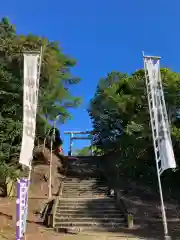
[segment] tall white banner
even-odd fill
[[[171,140],[168,133],[165,128],[163,139],[160,142],[160,150],[161,166],[161,170],[162,172],[170,168],[174,169],[176,168],[176,164],[175,159],[173,148]],[[165,127],[165,124],[164,125]]]
[[[31,167],[31,160],[32,162],[34,144],[36,127],[36,116],[38,99],[39,81],[39,72],[40,70],[38,66],[39,64],[40,54],[24,54],[24,86],[23,107],[23,133],[21,150],[19,162],[24,165],[28,167]]]
[[[152,112],[151,118],[152,116],[152,124],[152,130],[154,133],[155,150],[156,151],[158,152],[156,161],[158,161],[158,169],[160,174],[164,171],[170,168],[176,168],[176,164],[173,149],[169,125],[167,117],[167,113],[162,86],[160,71],[160,63],[159,59],[157,60],[150,57],[146,58],[145,59],[145,64],[149,80],[149,83],[147,87],[149,89],[149,93],[150,97],[149,98],[150,104],[149,104],[151,109],[148,110]]]

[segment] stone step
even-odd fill
[[[98,201],[91,201],[93,200],[87,201],[88,200],[84,201],[61,201],[61,199],[58,205],[59,206],[72,206],[74,205],[79,206],[83,207],[81,206],[87,207],[88,205],[88,209],[90,207],[94,208],[95,206],[95,208],[100,207],[98,208],[106,207],[108,208],[112,206],[115,206],[115,202],[113,201],[102,201],[104,200]]]
[[[108,192],[108,190],[99,190],[91,189],[93,190],[85,189],[64,189],[62,192],[63,194],[66,193],[70,194],[75,193],[79,194],[84,193],[101,194],[102,193],[103,194]]]
[[[88,186],[90,187],[83,186],[69,187],[71,186],[66,187],[68,186],[64,186],[63,189],[63,191],[70,190],[75,191],[79,191],[86,190],[91,191],[95,190],[102,191],[106,191],[109,189],[106,187],[96,187]]]
[[[71,195],[67,194],[67,196],[63,195],[62,197],[61,195],[61,199],[67,199],[72,200],[70,199],[74,200],[72,199],[81,200],[82,199],[90,201],[90,199],[101,199],[105,197],[108,197],[101,194],[102,195],[94,195],[90,194],[92,195],[87,195],[87,197],[84,193],[84,195]]]
[[[85,164],[92,166],[90,167],[94,166],[98,167],[98,163],[94,161],[85,161],[75,160],[71,160],[73,161],[68,161],[69,164],[74,164],[83,165],[87,165]]]
[[[90,168],[94,168],[99,169],[98,165],[94,163],[91,163],[86,161],[86,162],[85,162],[74,161],[70,162],[66,165],[69,166],[77,166],[83,168],[87,167],[88,166]]]
[[[74,214],[74,210],[72,213],[70,211],[66,212],[62,212],[64,213],[62,214],[61,210],[60,212],[57,212],[56,215],[57,218],[67,218],[71,219],[71,218],[75,219],[77,218],[81,219],[86,218],[93,218],[97,219],[102,218],[123,218],[124,220],[124,215],[122,213],[114,212],[110,213],[112,212],[105,213],[102,211],[101,211],[97,213],[98,212],[94,212],[86,213],[87,214],[76,212]]]
[[[80,182],[74,183],[65,183],[67,182],[63,183],[64,186],[71,187],[80,187],[78,186],[87,187],[97,187],[95,188],[100,187],[107,187],[105,188],[109,187],[104,183],[99,184],[101,183],[84,183]]]
[[[105,181],[97,180],[84,180],[80,179],[71,181],[67,179],[64,179],[64,183],[71,184],[76,184],[80,183],[85,184],[105,184]]]
[[[99,189],[101,190],[95,189],[80,189],[76,188],[78,189],[64,188],[63,190],[63,194],[65,192],[71,193],[69,192],[92,192],[103,193],[108,192],[108,189],[101,189],[103,190]]]
[[[98,170],[101,170],[97,164],[93,162],[91,162],[91,163],[87,161],[83,162],[77,161],[72,161],[67,163],[67,167],[77,167],[78,166],[80,168],[87,168],[87,167],[91,169],[94,168]]]
[[[106,189],[109,188],[105,185],[101,185],[89,184],[83,184],[79,183],[75,184],[68,184],[64,183],[63,188],[72,188],[76,189],[77,188],[88,188],[92,189],[90,188],[95,189]]]
[[[68,187],[70,188],[64,187],[63,190],[63,192],[86,192],[84,191],[89,192],[95,192],[100,193],[103,192],[101,193],[108,192],[108,189],[106,188],[72,188]]]
[[[91,160],[95,161],[99,161],[96,159],[100,159],[102,157],[96,156],[70,156],[69,160],[74,159],[72,158],[77,159],[81,160],[80,159],[82,160],[86,160],[91,161]]]
[[[98,209],[96,208],[101,209],[108,209],[106,208],[111,209],[115,209],[113,208],[117,209],[118,208],[114,205],[116,204],[111,204],[103,206],[102,205],[101,203],[99,204],[94,205],[94,206],[90,204],[86,203],[88,204],[71,203],[73,204],[64,204],[60,203],[58,206],[58,207],[63,208],[83,208],[94,209]]]
[[[86,165],[86,164],[90,166],[94,166],[98,167],[98,163],[94,161],[86,161],[74,160],[70,160],[72,161],[67,161],[67,164],[70,165],[77,165],[75,164],[80,165]]]
[[[64,187],[77,188],[89,188],[87,187],[94,188],[109,188],[104,184],[85,184],[81,183],[71,184],[73,183],[69,184],[65,183],[63,185]]]
[[[94,174],[91,176],[95,176],[93,177],[97,176],[98,172],[94,169],[81,169],[80,167],[76,167],[72,166],[74,167],[68,169],[67,172],[68,173],[75,173],[73,174],[78,173],[89,173]],[[76,176],[78,176],[77,174]]]
[[[72,226],[83,229],[84,227],[84,229],[95,228],[99,227],[102,228],[111,228],[109,229],[124,227],[125,225],[123,221],[121,222],[82,222],[84,221],[80,222],[74,222],[72,223],[68,221],[66,222],[55,222],[55,228],[63,228],[74,227]]]
[[[98,169],[96,167],[92,167],[88,165],[83,165],[75,164],[77,165],[72,165],[68,166],[67,171],[67,172],[70,171],[76,171],[80,172],[83,171],[88,172],[92,172],[92,171],[96,173],[98,173]]]
[[[96,166],[93,167],[87,164],[72,164],[68,166],[67,169],[67,173],[70,169],[71,171],[73,170],[76,171],[74,170],[78,171],[76,170],[81,171],[95,171],[96,173],[99,172]]]
[[[85,196],[83,195],[92,196],[104,196],[104,197],[109,194],[108,193],[107,191],[80,191],[76,190],[78,191],[74,191],[68,190],[70,191],[63,191],[62,195],[63,194],[64,197],[66,195],[67,197],[70,196],[72,197],[72,195],[74,196],[78,195],[77,196],[81,195]]]
[[[114,205],[106,206],[99,205],[101,204],[93,206],[88,204],[86,205],[74,204],[70,205],[70,204],[68,205],[59,205],[58,208],[60,207],[60,208],[65,210],[66,209],[77,209],[79,210],[83,209],[87,209],[88,207],[88,211],[92,209],[96,210],[96,209],[100,210],[98,209],[105,209],[103,210],[110,209],[116,209],[118,208]]]
[[[79,178],[69,178],[67,177],[66,176],[65,181],[70,182],[81,182],[79,181],[84,182],[92,182],[103,181],[101,179],[91,178],[90,177],[86,178],[81,178],[83,179]]]
[[[78,178],[74,177],[72,178],[70,177],[69,177],[64,178],[68,181],[72,182],[75,181],[100,181],[101,180],[102,181],[101,177],[92,177],[94,178],[90,177],[86,177],[82,178],[76,177]]]
[[[65,184],[63,185],[63,189],[67,188],[76,189],[85,189],[83,188],[90,189],[107,189],[109,188],[105,185],[101,185],[89,184],[84,184],[78,183],[76,184]]]
[[[99,172],[100,173],[98,170],[99,169],[95,166],[93,166],[89,164],[81,164],[73,163],[68,165],[67,166],[67,171],[72,170],[91,171]]]
[[[67,185],[63,186],[63,189],[70,189],[74,190],[79,189],[85,189],[94,190],[92,189],[97,190],[95,189],[102,190],[106,190],[109,188],[105,186],[103,187],[98,187],[91,185],[93,186],[89,186],[83,185],[85,186],[80,185],[72,186],[65,186]]]
[[[96,184],[99,183],[99,184],[103,183],[101,184],[105,183],[105,181],[99,180],[92,180],[94,181],[90,180],[84,180],[80,179],[75,181],[70,181],[66,179],[65,178],[65,182],[70,183],[81,183],[92,184]]]
[[[68,190],[64,190],[62,191],[63,195],[66,194],[71,194],[69,195],[74,194],[81,194],[85,193],[89,194],[93,193],[91,194],[96,194],[100,195],[103,194],[104,195],[108,193],[108,191],[106,190],[98,190],[100,191],[96,190],[80,190],[76,189],[78,190],[66,189]]]
[[[107,186],[106,185],[104,181],[87,181],[81,180],[83,181],[79,180],[81,181],[69,181],[65,180],[64,183],[64,184],[71,185],[81,184],[86,185],[102,185],[105,186],[103,185]]]
[[[74,166],[90,166],[88,167],[92,168],[94,167],[99,168],[97,163],[93,162],[83,161],[79,161],[75,160],[77,161],[71,161],[67,162],[67,165]]]
[[[108,193],[108,190],[104,189],[106,190],[101,190],[91,189],[93,190],[89,189],[72,189],[68,188],[70,189],[63,189],[63,191],[61,192],[70,194],[73,193],[91,193],[95,194],[93,193],[98,194],[103,194]]]
[[[91,198],[96,198],[94,197],[98,198],[103,196],[102,195],[98,195],[97,193],[97,195],[89,194],[82,194],[78,195],[76,194],[72,194],[71,197],[69,197],[69,194],[66,194],[62,196],[65,198],[71,198],[74,199],[75,198],[79,199],[86,198],[84,199]]]
[[[67,175],[70,176],[78,176],[82,177],[86,176],[93,177],[97,176],[97,174],[93,172],[79,172],[75,171],[77,172],[70,171],[72,172],[67,172]]]
[[[64,183],[64,186],[71,187],[80,187],[78,186],[87,187],[107,187],[105,188],[109,187],[104,183],[98,184],[100,183],[96,184],[98,183],[86,183],[79,182],[75,183]]]
[[[83,162],[74,161],[67,163],[67,167],[73,167],[86,168],[95,169],[99,170],[99,166],[98,168],[97,164],[87,162]]]
[[[85,181],[84,180],[74,181],[68,181],[64,180],[64,184],[69,184],[67,185],[71,184],[74,185],[78,184],[89,185],[100,185],[107,186],[106,182],[104,181],[98,181],[100,180],[96,181],[87,181],[89,180]]]
[[[87,233],[90,235],[95,233],[98,234],[103,234],[103,236],[110,233],[114,233],[119,235],[120,232],[123,232],[123,230],[127,231],[127,227],[124,226],[120,227],[115,227],[117,228],[111,227],[106,227],[108,226],[102,227],[103,226],[93,227],[93,226],[90,228],[84,226],[70,227],[59,227],[57,226],[53,229],[57,232],[65,232],[80,233],[82,232]],[[118,239],[123,239],[121,240],[130,239],[132,238],[126,237],[128,236],[123,236],[123,238],[120,238],[118,235]],[[115,239],[117,238],[115,235]],[[134,240],[134,238],[133,237],[132,240]],[[112,239],[114,239],[113,237]]]
[[[76,193],[70,193],[72,194],[68,193],[65,193],[61,196],[64,198],[69,198],[67,197],[72,198],[79,198],[77,199],[81,198],[79,199],[83,198],[87,198],[85,199],[89,198],[93,198],[97,197],[95,198],[104,197],[106,196],[106,194],[94,193],[90,192],[92,193],[78,193],[80,194]]]
[[[83,171],[88,172],[92,172],[93,171],[95,173],[99,173],[100,175],[100,173],[96,167],[92,167],[88,165],[84,165],[76,164],[77,165],[74,164],[73,166],[73,164],[69,166],[68,165],[67,172],[70,171],[76,171],[80,172]]]
[[[93,171],[80,171],[77,169],[78,170],[68,171],[67,170],[67,175],[70,176],[82,176],[83,177],[88,175],[89,177],[93,177],[97,176],[97,173]]]
[[[121,212],[119,210],[115,209],[109,209],[105,208],[99,209],[88,209],[84,208],[78,209],[74,208],[68,209],[66,207],[66,209],[58,207],[57,206],[57,211],[56,209],[57,214],[59,213],[63,215],[70,214],[70,215],[79,214],[88,215],[88,216],[92,214],[92,215],[96,214],[99,215],[103,214],[101,215],[116,214],[121,214]]]
[[[64,183],[63,186],[63,188],[83,188],[98,189],[108,189],[108,188],[105,184],[103,185],[89,184],[75,183],[77,184],[68,184]]]
[[[108,190],[109,189],[105,187],[103,188],[86,187],[75,187],[77,188],[73,187],[65,187],[67,186],[63,187],[63,192],[66,191],[96,191],[101,192],[99,191],[103,192]]]
[[[97,218],[88,217],[84,218],[71,218],[65,217],[67,218],[60,217],[62,218],[55,217],[55,222],[57,223],[61,223],[65,224],[70,223],[73,225],[78,224],[83,224],[81,223],[85,224],[94,225],[94,223],[102,223],[100,224],[105,223],[112,223],[110,224],[117,223],[124,223],[124,218],[120,217],[122,218],[105,218],[101,217]]]
[[[72,199],[66,198],[63,199],[62,197],[59,201],[59,203],[63,202],[64,203],[69,203],[73,204],[71,203],[77,203],[75,202],[79,203],[81,202],[85,204],[86,203],[90,201],[94,203],[94,204],[99,203],[104,204],[115,203],[115,200],[111,198],[105,197],[107,198],[97,198],[99,199],[95,198],[91,198],[83,199],[85,198],[79,199],[76,201],[76,198]]]
[[[63,188],[63,193],[68,192],[68,193],[73,192],[90,192],[95,193],[93,192],[100,193],[108,192],[108,189],[86,189],[80,188],[82,189],[78,188],[80,189],[76,188],[78,189],[67,188]]]
[[[67,207],[61,206],[63,207],[58,207],[56,211],[57,213],[61,213],[62,215],[66,214],[67,211],[67,214],[76,214],[76,213],[80,214],[84,214],[86,216],[91,216],[91,214],[93,215],[94,213],[98,215],[108,215],[109,213],[113,214],[114,213],[119,213],[120,215],[121,211],[114,207],[110,208],[109,209],[104,207],[105,208],[89,208],[89,209],[82,207],[74,207],[76,206],[71,207]]]
[[[93,177],[94,178],[89,177],[88,179],[81,178],[73,179],[74,180],[69,180],[69,177],[68,179],[66,178],[65,177],[65,181],[70,182],[88,182],[86,183],[91,182],[95,182],[93,183],[100,182],[106,182],[102,179],[97,179]]]

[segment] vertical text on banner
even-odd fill
[[[38,96],[39,80],[38,63],[39,65],[40,54],[24,54],[24,86],[23,107],[23,133],[21,150],[19,162],[24,165],[28,167],[31,167],[32,154],[33,152],[35,136],[36,124],[36,116],[37,106]]]
[[[27,210],[27,197],[28,191],[29,179],[26,179],[24,178],[19,180],[18,181],[17,195],[16,206],[16,240],[18,240],[22,239],[23,235],[25,231],[26,224]]]

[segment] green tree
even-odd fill
[[[37,118],[37,136],[43,138],[46,127],[49,127],[48,120],[54,120],[57,114],[61,113],[58,121],[62,123],[71,116],[68,110],[79,105],[81,98],[72,96],[68,88],[80,81],[80,79],[71,75],[71,67],[75,66],[76,61],[63,53],[57,42],[50,42],[47,38],[43,38],[30,34],[26,36],[24,35],[18,35],[15,28],[7,18],[3,18],[0,23],[0,104],[0,161],[5,162],[9,164],[16,163],[18,159],[21,142],[22,125],[23,87],[23,57],[22,53],[25,51],[31,51],[43,49],[40,82],[39,96]]]
[[[108,166],[112,168],[116,171],[120,169],[121,174],[125,175],[129,178],[148,182],[152,184],[152,182],[157,183],[155,176],[156,172],[152,136],[151,132],[150,121],[146,91],[144,70],[139,70],[131,75],[123,74],[119,72],[113,72],[107,75],[105,79],[100,80],[93,98],[90,103],[89,112],[90,117],[91,117],[94,130],[94,145],[106,154],[110,154],[117,157],[111,157],[114,161],[110,161]],[[179,101],[180,79],[180,75],[170,70],[163,68],[161,72],[168,112],[172,128],[173,143],[176,145],[175,151],[177,160],[179,163],[179,158],[177,159],[179,148],[179,130],[178,126],[179,122],[176,118],[177,111],[180,107]]]
[[[82,149],[77,149],[73,155],[76,156],[90,156],[91,154],[91,146],[85,146],[87,147],[83,147]]]

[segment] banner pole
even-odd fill
[[[50,153],[50,160],[49,175],[49,198],[53,197],[52,196],[52,157],[53,145],[55,138],[55,134],[56,120],[54,120],[53,127],[53,131],[51,136],[51,140]]]
[[[164,229],[164,236],[165,240],[171,240],[171,237],[169,236],[167,222],[166,212],[165,209],[163,195],[162,190],[162,186],[161,182],[160,175],[158,168],[158,163],[156,159],[156,164],[157,174],[159,189],[160,196],[161,206],[162,217]]]
[[[60,115],[59,113],[54,120],[53,125],[53,130],[51,138],[51,142],[50,153],[50,160],[49,175],[49,198],[53,197],[52,196],[52,171],[53,155],[52,156],[53,148],[53,144],[55,141],[56,134],[55,131],[58,119]]]
[[[49,175],[49,198],[53,197],[52,196],[52,186],[51,188],[52,184],[52,149],[53,141],[51,138],[50,156],[50,160]]]
[[[23,237],[25,240],[26,236],[26,227],[28,212],[28,191],[30,183],[31,176],[32,170],[32,166],[33,152],[35,136],[36,122],[36,117],[38,98],[39,82],[41,70],[42,52],[42,46],[40,51],[32,51],[24,52],[24,59],[25,59],[25,54],[35,54],[36,56],[27,56],[29,57],[34,57],[37,62],[37,65],[33,64],[34,63],[32,60],[32,66],[27,65],[24,60],[24,88],[23,105],[28,107],[27,109],[23,108],[23,136],[19,162],[22,164],[23,169],[25,169],[25,166],[29,168],[28,177],[23,179],[19,180],[19,196],[17,199],[17,229],[16,238],[18,239]],[[31,76],[31,71],[28,70],[31,66],[34,70],[36,66],[37,69],[36,81],[32,81],[34,76]],[[29,146],[28,143],[30,143],[32,148],[27,157],[25,147]],[[31,119],[35,119],[33,128],[28,125]],[[33,116],[31,108],[34,104],[35,117]],[[26,184],[21,190],[21,181],[23,180]],[[21,195],[21,191],[24,191],[25,188],[26,194]],[[25,162],[25,158],[29,157],[29,162]],[[26,122],[27,126],[25,130],[24,126],[24,122]],[[24,131],[26,139],[28,136],[28,141],[24,139]],[[24,199],[22,203],[21,202],[22,195]],[[33,90],[29,91],[30,86]],[[23,210],[21,209],[21,205],[23,205]],[[26,61],[27,57],[26,55]],[[23,222],[23,227],[22,225]],[[27,90],[28,87],[28,91]]]
[[[167,240],[171,240],[171,237],[169,236],[167,222],[166,212],[165,209],[163,196],[162,189],[160,174],[159,170],[158,161],[158,157],[156,149],[156,145],[154,133],[154,124],[151,108],[150,100],[150,96],[148,90],[148,81],[147,70],[146,66],[145,59],[149,58],[159,60],[160,58],[161,57],[156,57],[144,56],[144,52],[143,51],[143,55],[144,61],[143,59],[144,64],[145,76],[146,81],[147,95],[149,108],[151,123],[153,139],[153,143],[154,147],[156,166],[158,182],[159,191],[160,195],[161,209],[162,218],[164,230],[164,239]],[[152,92],[151,95],[153,95]]]

